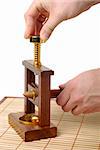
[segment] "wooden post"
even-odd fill
[[[42,72],[39,77],[39,108],[38,112],[39,118],[39,123],[41,127],[44,126],[50,126],[50,76],[49,72]]]

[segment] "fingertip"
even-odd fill
[[[51,29],[50,24],[50,20],[48,20],[43,26],[40,32],[40,36],[43,41],[47,41],[51,35],[53,31],[53,29]]]
[[[29,37],[29,36],[26,32],[24,35],[25,40],[26,39],[30,38]]]
[[[71,110],[67,109],[66,105],[65,104],[62,108],[64,112],[69,112]]]
[[[24,36],[25,39],[29,39],[30,37],[34,35],[34,27],[30,26],[27,26],[25,31]]]
[[[43,43],[44,43],[49,39],[50,35],[45,31],[41,31],[40,33],[40,37]]]
[[[33,35],[35,34],[30,34],[30,32],[25,32],[24,37],[26,39],[28,39]]]
[[[44,43],[48,40],[43,40],[40,36],[41,42],[42,43]]]
[[[80,110],[79,112],[76,108],[75,110],[72,110],[72,114],[75,116],[81,115],[80,114]]]

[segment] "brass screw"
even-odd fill
[[[40,57],[40,53],[41,45],[40,36],[33,36],[30,38],[30,42],[34,43],[34,62],[33,63],[36,68],[42,67],[41,66]]]

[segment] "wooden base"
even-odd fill
[[[38,140],[48,138],[56,137],[57,135],[57,128],[55,127],[51,124],[51,125],[50,127],[46,126],[48,127],[44,127],[29,125],[25,125],[21,123],[20,124],[19,117],[20,117],[24,115],[24,113],[12,113],[8,115],[8,119],[9,123],[16,131],[24,141],[28,142],[29,141]]]

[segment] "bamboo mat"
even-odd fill
[[[64,113],[58,105],[56,105],[55,101],[52,101],[51,104],[51,119],[53,123],[57,126],[58,130],[58,136],[55,138],[30,142],[27,142],[25,143],[10,126],[8,123],[8,114],[12,112],[22,112],[23,110],[23,98],[6,98],[6,99],[0,106],[0,150],[100,150],[100,113],[98,113],[87,115],[83,115],[76,117],[72,115],[69,113]]]

